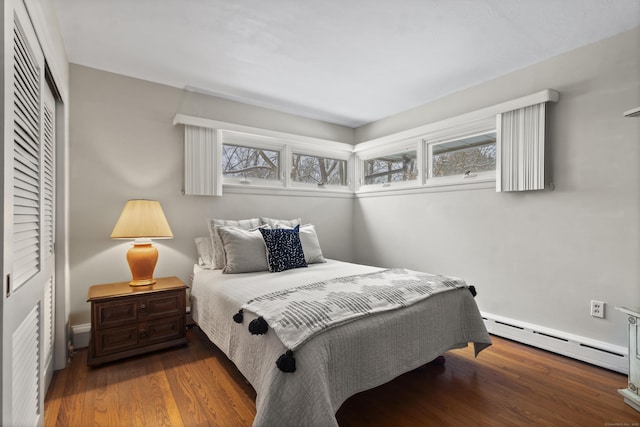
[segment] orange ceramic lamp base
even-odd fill
[[[142,243],[134,243],[134,246],[129,249],[127,253],[127,260],[129,264],[132,275],[132,281],[128,283],[132,286],[145,286],[154,284],[157,280],[153,279],[153,274],[158,258],[158,250],[149,242],[144,242]]]

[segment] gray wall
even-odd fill
[[[465,278],[479,289],[477,301],[482,311],[626,347],[626,319],[614,306],[619,305],[640,306],[640,269],[639,202],[640,118],[623,118],[623,112],[640,105],[640,33],[637,29],[562,55],[415,109],[356,129],[356,142],[363,141],[460,114],[549,88],[557,90],[562,94],[559,103],[551,105],[548,117],[548,138],[551,148],[554,191],[519,193],[496,193],[492,189],[356,199],[355,211],[356,260],[363,263],[402,266]],[[607,302],[605,320],[589,317],[590,299]]]
[[[133,198],[147,198],[160,200],[174,235],[173,239],[155,241],[160,253],[155,273],[157,277],[175,275],[187,282],[196,258],[194,237],[207,235],[206,218],[246,218],[260,216],[283,218],[301,217],[303,221],[315,224],[325,256],[351,261],[353,236],[352,230],[353,202],[352,198],[322,198],[227,194],[218,198],[181,195],[183,167],[183,126],[172,126],[172,119],[177,111],[223,121],[345,142],[352,142],[353,129],[289,115],[207,96],[186,93],[182,90],[72,64],[70,68],[70,223],[71,325],[90,322],[90,307],[86,300],[89,285],[127,280],[131,276],[124,256],[131,242],[111,240],[109,236],[126,200]]]
[[[385,119],[355,130],[192,93],[75,65],[71,65],[70,188],[70,212],[71,324],[90,321],[86,293],[91,284],[125,280],[130,275],[124,258],[127,245],[108,237],[125,201],[130,198],[156,198],[162,203],[176,238],[157,242],[161,255],[155,275],[177,275],[186,281],[195,258],[194,237],[207,234],[206,217],[233,218],[260,216],[297,217],[317,225],[322,247],[328,257],[386,266],[401,266],[463,277],[479,288],[478,304],[483,311],[622,346],[626,345],[625,317],[613,309],[615,305],[640,305],[639,189],[640,119],[623,118],[621,113],[640,104],[640,29],[636,29]],[[182,129],[170,123],[176,111],[215,119],[345,142],[364,141],[485,107],[548,88],[561,92],[560,102],[551,106],[548,125],[555,191],[508,194],[477,190],[347,199],[226,194],[221,198],[182,196]],[[588,315],[591,298],[607,302],[606,319],[595,319]]]

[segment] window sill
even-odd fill
[[[420,186],[404,187],[392,187],[394,186],[360,189],[355,195],[356,198],[404,195],[420,193],[450,192],[455,191],[461,191],[483,189],[496,189],[496,179],[492,177],[488,178],[476,179],[471,182],[460,183],[459,181],[444,183],[428,183]]]
[[[323,198],[360,198],[390,196],[424,193],[428,193],[490,189],[496,190],[496,180],[493,176],[489,178],[477,178],[470,182],[466,182],[461,183],[459,180],[446,182],[430,183],[418,186],[390,186],[386,187],[378,186],[371,188],[361,189],[355,193],[347,189],[317,188],[310,187],[306,188],[302,187],[295,187],[291,188],[271,186],[264,186],[240,184],[224,184],[223,194],[269,195],[276,196],[287,196]]]
[[[306,188],[296,187],[292,188],[268,186],[264,186],[240,184],[224,184],[223,189],[223,194],[271,195],[276,196],[295,196],[299,197],[328,198],[354,198],[354,194],[351,190],[345,189],[317,188]]]

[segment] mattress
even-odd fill
[[[385,383],[432,360],[451,349],[466,347],[470,342],[474,344],[476,355],[492,343],[472,295],[466,287],[437,294],[407,307],[378,314],[344,324],[315,336],[298,349],[295,356],[297,368],[295,372],[281,372],[274,362],[287,350],[274,332],[258,336],[247,333],[246,328],[231,320],[239,307],[256,296],[309,283],[341,277],[383,271],[381,268],[331,260],[326,262],[277,273],[264,272],[235,274],[222,274],[221,270],[205,270],[195,266],[192,288],[192,313],[194,320],[211,341],[224,352],[256,390],[256,415],[253,426],[337,426],[335,413],[347,398],[357,393]],[[247,311],[244,315],[246,324],[256,317]]]

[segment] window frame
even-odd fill
[[[496,181],[496,170],[479,172],[466,176],[462,174],[443,177],[431,177],[431,163],[433,156],[433,146],[466,138],[491,133],[497,133],[497,126],[496,115],[481,119],[443,127],[434,131],[421,133],[414,137],[396,141],[391,141],[379,147],[357,151],[358,183],[355,194],[362,194],[391,191],[429,189],[442,187],[442,191],[449,186],[459,186],[463,189],[472,183],[492,183]],[[417,155],[416,159],[418,171],[418,176],[416,180],[378,184],[365,184],[365,161],[377,158],[415,150]],[[498,142],[496,137],[496,147]]]
[[[219,147],[220,159],[214,162],[216,173],[222,181],[224,192],[237,193],[291,194],[291,192],[298,191],[302,194],[312,192],[319,195],[325,193],[340,197],[344,196],[353,197],[354,189],[353,185],[354,167],[353,145],[304,137],[298,138],[294,135],[268,131],[252,128],[245,130],[218,128],[216,132],[216,143]],[[222,164],[222,153],[224,145],[235,145],[249,148],[264,149],[279,152],[279,176],[277,180],[272,180],[256,178],[240,178],[224,176]],[[306,183],[295,182],[291,177],[293,153],[317,157],[325,157],[340,160],[345,160],[347,164],[347,185],[328,185],[322,186]],[[330,146],[325,148],[320,145]]]
[[[458,174],[439,177],[433,176],[433,150],[434,146],[456,141],[471,137],[485,135],[493,133],[496,134],[496,152],[498,147],[497,130],[494,119],[491,124],[487,122],[476,128],[472,129],[459,129],[446,136],[432,137],[426,137],[422,139],[425,146],[425,157],[424,161],[425,169],[424,177],[425,177],[424,185],[429,186],[438,186],[464,184],[471,182],[483,182],[496,180],[496,175],[498,158],[496,153],[496,168],[492,170],[488,171],[475,172],[469,175],[463,174]]]
[[[422,158],[423,146],[419,138],[413,138],[390,145],[392,146],[387,147],[359,152],[357,155],[358,175],[358,181],[357,192],[370,192],[395,189],[402,189],[418,187],[422,184],[423,176]],[[365,183],[365,162],[371,160],[387,156],[391,156],[413,151],[417,152],[415,157],[417,174],[416,179],[411,180],[368,184]]]
[[[330,150],[314,149],[299,147],[292,145],[288,147],[287,160],[287,167],[286,176],[289,181],[288,187],[297,189],[316,190],[330,190],[348,192],[353,192],[353,185],[352,187],[354,169],[353,166],[353,156],[351,152]],[[322,185],[310,183],[299,182],[294,180],[291,175],[292,171],[293,155],[298,155],[346,161],[346,181],[345,185],[326,184]]]
[[[286,155],[286,144],[276,139],[257,135],[234,131],[222,130],[220,140],[221,154],[224,149],[224,145],[228,145],[239,146],[247,148],[268,150],[278,152],[278,179],[246,178],[241,178],[225,176],[222,164],[223,156],[216,162],[221,174],[223,185],[230,186],[278,187],[285,187],[285,171],[283,167],[283,160]]]

